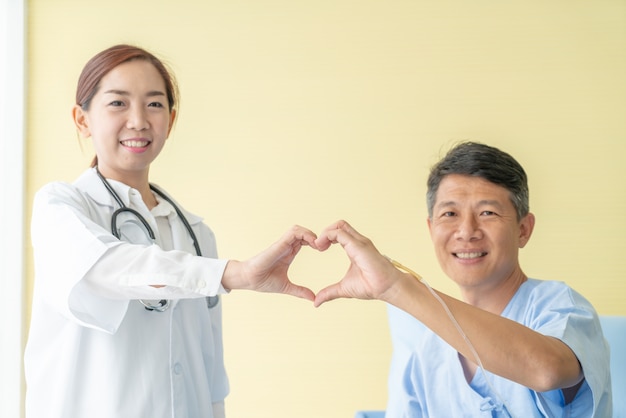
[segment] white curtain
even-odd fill
[[[0,0],[0,219],[2,223],[0,230],[0,301],[3,311],[0,329],[0,417],[15,418],[20,417],[22,412],[22,338],[24,330],[24,229],[25,163],[24,159],[25,127],[25,0]]]

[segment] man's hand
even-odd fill
[[[331,225],[322,232],[315,242],[317,249],[324,251],[334,244],[341,244],[350,260],[350,266],[344,277],[338,282],[319,291],[314,302],[315,307],[319,306],[325,302],[340,298],[376,299],[385,300],[394,292],[394,285],[403,274],[394,267],[389,260],[378,251],[371,240],[357,232],[354,228],[345,221],[341,220]]]

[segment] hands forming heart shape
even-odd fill
[[[293,227],[271,246],[257,255],[243,262],[229,261],[222,282],[227,289],[245,289],[263,292],[282,293],[306,299],[314,302],[314,306],[318,307],[325,302],[340,298],[374,299],[387,300],[402,273],[388,259],[377,250],[372,241],[358,232],[345,221],[341,220],[323,230],[318,236],[308,229],[297,225]],[[322,289],[316,294],[308,288],[292,283],[288,276],[288,269],[303,245],[308,246],[321,252],[325,251],[335,244],[341,244],[350,261],[349,269],[340,281]]]

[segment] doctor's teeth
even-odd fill
[[[139,141],[133,140],[131,141],[125,141],[121,142],[126,146],[131,147],[144,147],[148,145],[148,141]]]

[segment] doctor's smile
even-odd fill
[[[129,139],[120,141],[120,144],[130,151],[136,153],[140,153],[145,151],[149,145],[150,145],[151,141],[144,139]]]

